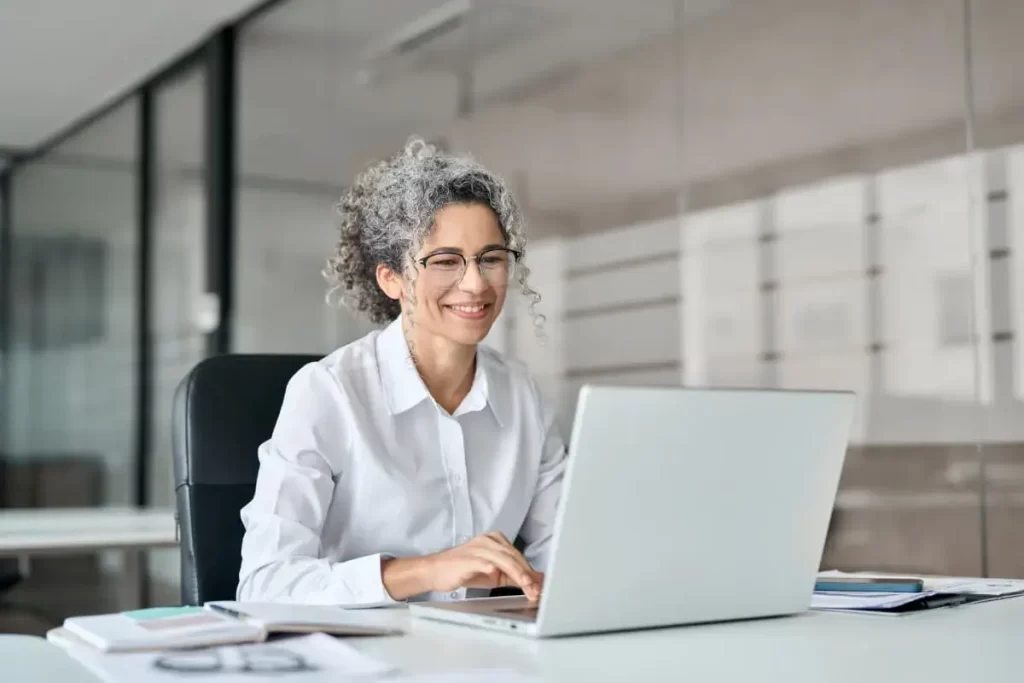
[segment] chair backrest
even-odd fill
[[[258,470],[258,446],[270,437],[277,419],[288,381],[304,364],[317,360],[316,356],[282,355],[225,355],[205,359],[194,367],[178,386],[173,404],[172,433],[177,512],[181,533],[181,604],[198,605],[210,600],[234,599],[237,586],[244,529],[240,519],[240,510],[253,496]]]

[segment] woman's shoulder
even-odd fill
[[[298,370],[290,382],[298,387],[307,387],[311,389],[339,391],[345,394],[357,389],[364,383],[365,379],[376,376],[377,362],[375,344],[379,331],[375,330],[362,337],[344,345],[324,356],[308,363]]]

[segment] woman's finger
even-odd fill
[[[536,582],[536,572],[522,554],[504,535],[499,532],[490,532],[484,536],[489,539],[504,552],[512,556],[523,569],[530,574],[532,579]]]
[[[498,548],[480,546],[473,551],[476,556],[490,563],[512,580],[511,585],[518,585],[526,595],[535,595],[538,591],[532,571],[526,569],[518,562],[508,552]]]

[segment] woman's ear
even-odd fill
[[[376,269],[376,276],[377,282],[382,291],[390,298],[394,300],[400,300],[402,297],[404,284],[401,276],[389,267],[383,264],[379,264]]]

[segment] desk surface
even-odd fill
[[[3,679],[5,683],[34,683],[44,681],[60,681],[66,683],[100,683],[98,678],[58,647],[41,638],[33,636],[0,634],[0,659],[3,663],[4,670]]]
[[[407,674],[501,667],[538,675],[545,682],[724,681],[737,683],[758,680],[794,683],[874,683],[883,681],[945,683],[977,680],[987,683],[1019,683],[1024,675],[1024,665],[1018,655],[1024,627],[1024,597],[900,617],[815,613],[777,619],[537,641],[523,637],[411,619],[403,608],[377,610],[373,618],[407,628],[404,636],[348,639],[357,649],[400,666]],[[23,663],[23,674],[39,676],[28,680],[61,680],[70,683],[94,683],[90,674],[83,669],[80,678],[51,676],[49,657],[32,654],[35,664]],[[26,663],[21,646],[0,636],[0,661],[11,661],[13,651]]]
[[[900,617],[812,612],[786,618],[538,641],[515,636],[407,618],[403,610],[392,616],[408,627],[408,636],[350,641],[359,649],[411,671],[440,671],[460,668],[498,666],[539,673],[544,681],[730,681],[847,682],[856,683],[927,681],[931,683],[974,680],[996,683],[1024,681],[1024,664],[1017,654],[1024,632],[1024,597]]]
[[[173,509],[110,508],[56,508],[0,510],[0,556],[34,555],[112,549],[136,549],[169,547],[178,545]]]

